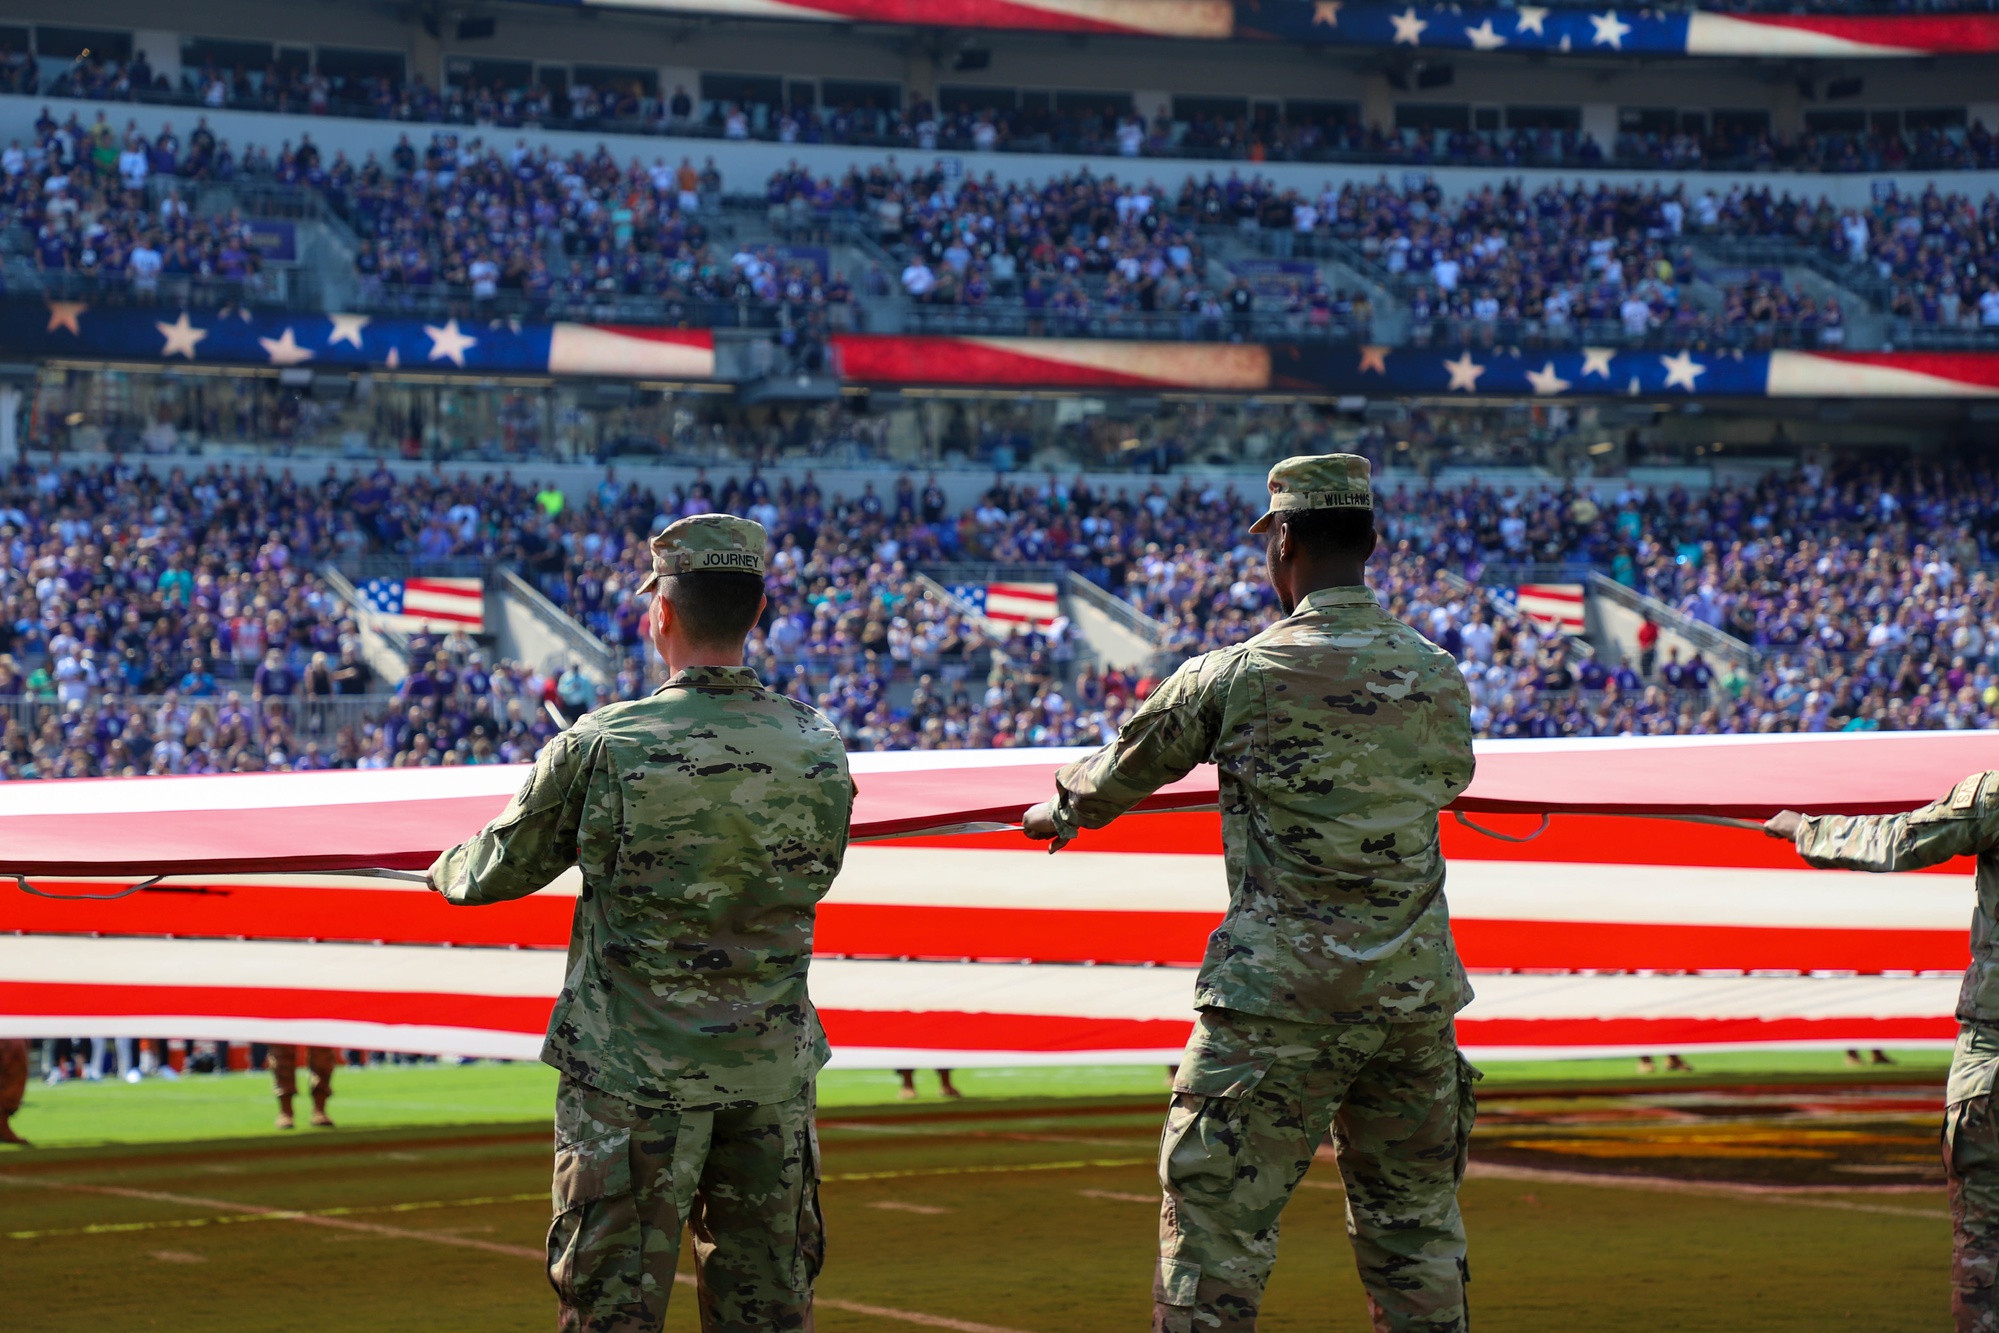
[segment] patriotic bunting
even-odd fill
[[[1112,34],[1189,39],[1237,39],[1354,47],[1524,52],[1603,56],[1890,57],[1999,51],[1999,16],[1985,13],[1897,14],[1735,14],[1610,5],[1600,7],[1464,5],[1356,0],[977,0],[546,0],[550,3],[741,18],[884,24],[971,29]]]
[[[840,378],[854,385],[1027,389],[1138,389],[1372,397],[1746,399],[1775,398],[1977,398],[1999,396],[1999,352],[1752,351],[1693,348],[1426,348],[1281,341],[1269,345],[1057,338],[842,334],[830,340]],[[443,320],[246,310],[194,311],[19,299],[0,305],[0,351],[19,356],[267,367],[295,371],[418,370],[471,375],[518,374],[691,381],[716,378],[714,333],[706,330],[469,319]]]

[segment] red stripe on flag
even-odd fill
[[[1738,22],[1809,32],[1849,41],[1919,51],[1958,55],[1999,51],[1999,18],[1989,14],[1957,14],[1930,16],[1871,15],[1848,16],[1799,14],[1771,15],[1732,12],[1726,16]]]

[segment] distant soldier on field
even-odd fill
[[[820,712],[767,690],[742,662],[745,638],[762,613],[766,532],[752,521],[712,513],[678,520],[653,539],[646,632],[673,674],[650,698],[604,706],[550,740],[512,804],[478,836],[438,857],[430,882],[452,902],[476,904],[521,898],[576,864],[583,872],[564,981],[541,1057],[560,1071],[548,1270],[564,1331],[650,1333],[663,1327],[684,1227],[692,1224],[702,1326],[711,1333],[811,1329],[813,1285],[824,1254],[814,1116],[816,1075],[829,1050],[806,987],[815,909],[843,863],[854,791],[840,734]]]
[[[12,1129],[10,1121],[20,1110],[24,1101],[29,1069],[29,1044],[24,1039],[0,1039],[0,1144],[26,1145],[27,1141]]]
[[[1250,530],[1265,535],[1269,578],[1288,617],[1244,643],[1191,659],[1149,697],[1109,747],[1060,770],[1055,799],[1027,813],[1027,834],[1063,845],[1081,828],[1099,828],[1203,761],[1217,763],[1230,910],[1210,939],[1195,993],[1199,1017],[1176,1078],[1159,1159],[1164,1198],[1154,1297],[1158,1333],[1249,1333],[1275,1259],[1279,1217],[1331,1126],[1346,1187],[1350,1235],[1376,1330],[1460,1331],[1468,1327],[1466,1245],[1456,1197],[1474,1112],[1473,1071],[1458,1054],[1452,1018],[1472,997],[1449,934],[1438,811],[1469,784],[1473,770],[1469,693],[1453,658],[1383,611],[1363,577],[1375,540],[1368,461],[1351,455],[1287,458],[1269,472],[1270,509]]]
[[[1948,1075],[1942,1147],[1953,1221],[1952,1309],[1959,1333],[1999,1333],[1999,1298],[1995,1298],[1995,1273],[1999,1273],[1999,1095],[1999,935],[1999,771],[1970,775],[1938,801],[1909,813],[1889,816],[1807,816],[1784,810],[1765,825],[1770,835],[1792,840],[1804,861],[1816,867],[1881,872],[1918,870],[1964,855],[1975,856],[1975,903],[1970,932],[1971,957],[1955,1013],[1961,1025]]]
[[[298,1091],[297,1072],[300,1061],[300,1046],[281,1044],[270,1047],[270,1062],[279,1109],[275,1126],[282,1131],[295,1128],[294,1101]],[[337,1059],[336,1052],[330,1048],[314,1046],[304,1048],[307,1066],[311,1075],[312,1126],[316,1128],[334,1128],[325,1106],[332,1095],[332,1078]]]

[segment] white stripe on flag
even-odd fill
[[[991,620],[1013,623],[1044,623],[1058,616],[1058,590],[1055,584],[1027,583],[995,583],[987,585],[985,616]]]

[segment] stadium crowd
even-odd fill
[[[667,322],[730,323],[783,312],[790,320],[844,323],[853,290],[820,249],[747,244],[731,252],[714,244],[699,215],[703,198],[714,204],[722,184],[713,162],[618,166],[604,151],[560,157],[519,144],[504,154],[432,142],[420,153],[404,136],[384,163],[371,155],[358,165],[339,153],[327,162],[308,134],[273,153],[252,145],[240,157],[200,119],[184,142],[169,124],[149,140],[130,128],[122,137],[102,115],[87,127],[75,116],[60,124],[43,113],[32,149],[15,142],[0,154],[0,230],[14,229],[46,280],[128,287],[137,296],[202,293],[227,298],[265,293],[258,236],[238,211],[222,217],[195,216],[177,187],[151,203],[147,181],[260,179],[315,190],[362,238],[355,262],[362,307],[393,306],[440,293],[467,299],[474,310],[512,299],[528,314],[633,297]]]
[[[967,510],[908,475],[854,496],[827,496],[813,480],[730,479],[657,495],[607,475],[592,495],[573,497],[510,477],[395,479],[383,471],[305,479],[264,471],[20,468],[0,482],[0,776],[41,777],[524,760],[565,718],[654,685],[633,593],[647,534],[678,515],[722,509],[756,516],[771,531],[770,612],[750,643],[750,659],[773,685],[828,710],[857,749],[1089,744],[1108,736],[1175,658],[1244,639],[1279,615],[1246,528],[1255,506],[1226,487],[1184,480],[1104,493],[1078,480],[997,484]],[[1527,736],[1987,726],[1999,707],[1999,593],[1981,567],[1999,535],[1999,476],[1986,469],[1854,467],[1830,475],[1811,466],[1745,486],[1694,492],[1383,488],[1374,584],[1386,607],[1459,657],[1472,688],[1480,734]],[[596,683],[574,663],[503,663],[462,633],[411,640],[409,675],[392,691],[376,685],[352,611],[314,570],[369,555],[512,565],[623,654],[615,680]],[[1604,662],[1465,577],[1551,562],[1598,569],[1738,642],[1724,657]],[[1100,669],[1061,620],[1016,638],[993,634],[964,597],[918,575],[924,567],[1059,563],[1124,597],[1160,626],[1160,658],[1131,672]]]
[[[896,147],[920,151],[1087,153],[1136,157],[1514,167],[1799,170],[1830,172],[1989,169],[1999,164],[1999,139],[1979,121],[1956,130],[1929,124],[1808,129],[1791,136],[1773,133],[1766,120],[1723,116],[1669,129],[1625,127],[1607,147],[1573,124],[1555,120],[1500,129],[1386,129],[1363,125],[1357,104],[1333,102],[1251,106],[1248,99],[1188,98],[1147,120],[1125,96],[1105,95],[978,104],[963,96],[942,105],[918,94],[904,102],[899,90],[828,87],[824,99],[801,105],[754,97],[698,97],[681,85],[669,91],[638,77],[572,77],[559,83],[460,78],[436,86],[420,73],[399,77],[386,69],[316,70],[297,60],[273,60],[258,68],[207,61],[182,69],[178,83],[154,67],[142,49],[124,61],[89,53],[46,81],[38,61],[0,45],[0,91],[315,116],[339,115],[428,125],[503,128],[530,127],[785,143]]]
[[[1435,183],[1328,185],[1315,195],[1235,172],[1186,177],[1178,189],[1080,171],[1033,185],[986,176],[953,181],[938,164],[904,172],[887,163],[818,178],[794,164],[767,180],[763,198],[784,235],[823,243],[716,245],[709,221],[724,185],[713,160],[621,164],[605,149],[559,157],[520,141],[506,151],[444,137],[419,147],[405,135],[385,160],[325,159],[310,138],[236,154],[201,120],[184,141],[169,125],[150,138],[75,114],[61,123],[44,111],[32,142],[0,150],[0,226],[49,278],[103,282],[145,296],[185,278],[232,299],[264,289],[256,228],[239,215],[197,217],[176,187],[151,201],[147,181],[248,178],[316,190],[363,238],[357,260],[363,305],[447,296],[538,313],[630,298],[669,323],[774,322],[817,328],[851,322],[855,292],[824,246],[834,219],[861,218],[901,260],[900,290],[923,308],[1018,301],[1032,332],[1077,332],[1099,316],[1163,314],[1183,338],[1263,335],[1253,316],[1282,313],[1284,331],[1369,335],[1373,313],[1365,299],[1329,289],[1317,265],[1292,259],[1327,252],[1372,265],[1405,295],[1416,340],[1646,340],[1709,345],[1841,345],[1847,317],[1838,300],[1784,287],[1781,266],[1825,254],[1907,325],[1962,333],[1999,327],[1999,196],[1891,195],[1860,209],[1763,190],[1492,185],[1449,200]],[[1271,288],[1209,271],[1214,228],[1264,232],[1284,271]],[[1780,242],[1763,267],[1709,290],[1688,246],[1693,237]]]

